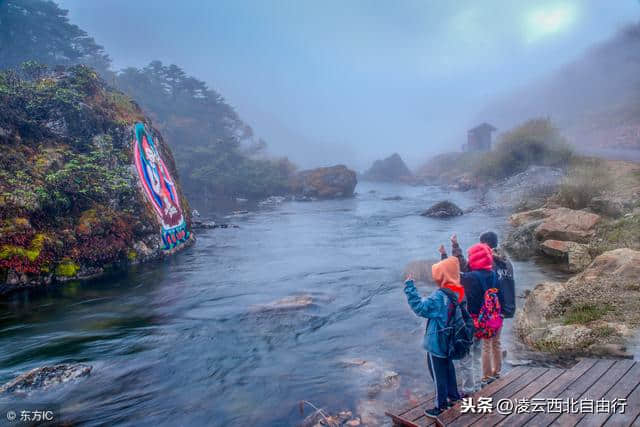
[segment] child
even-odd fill
[[[461,274],[461,283],[464,287],[467,303],[467,308],[476,323],[485,302],[485,292],[489,289],[497,288],[497,276],[493,270],[493,258],[491,249],[483,243],[474,244],[468,251],[468,260],[465,259],[458,243],[455,233],[451,238],[452,248],[452,253],[459,261],[464,270]],[[477,329],[474,340],[468,356],[459,361],[462,380],[463,394],[470,394],[478,390],[481,385],[486,385],[500,376],[501,362],[500,330],[495,331],[490,338]],[[441,247],[440,252],[444,260],[447,256],[446,251]],[[482,378],[479,376],[482,365]]]
[[[450,298],[454,301],[460,299],[460,294],[451,290],[452,287],[461,291],[459,263],[457,258],[450,258],[432,265],[432,276],[435,282],[439,285],[439,289],[433,292],[429,297],[422,299],[418,293],[411,275],[406,278],[404,290],[410,307],[417,315],[428,319],[423,345],[427,352],[429,373],[435,383],[436,395],[436,407],[425,410],[425,415],[432,418],[436,418],[451,405],[460,399],[458,392],[453,360],[448,357],[447,339],[448,335],[447,322],[451,316],[461,316],[459,308],[452,313]]]

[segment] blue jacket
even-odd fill
[[[430,294],[427,298],[421,298],[414,284],[413,280],[407,280],[404,289],[409,305],[416,315],[429,319],[426,330],[423,342],[423,346],[425,350],[435,356],[442,357],[447,357],[447,350],[439,336],[441,332],[446,330],[448,315],[449,300],[445,292],[439,289]]]

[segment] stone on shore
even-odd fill
[[[547,210],[548,215],[539,226],[535,229],[536,238],[540,241],[550,239],[570,241],[585,243],[595,235],[595,228],[601,218],[599,215],[579,210],[574,210],[566,208],[556,208]]]
[[[420,215],[430,217],[437,218],[446,218],[464,215],[462,209],[452,202],[446,200],[437,203],[432,206]]]
[[[582,272],[563,283],[542,283],[535,287],[527,296],[523,306],[516,316],[514,327],[517,336],[527,345],[537,350],[558,355],[576,356],[581,355],[593,355],[609,357],[627,357],[626,348],[629,339],[635,335],[635,328],[640,325],[640,314],[637,309],[640,302],[640,251],[625,248],[609,251],[599,256]]]
[[[568,272],[573,273],[580,272],[590,264],[592,260],[587,245],[574,242],[548,239],[544,241],[540,246],[542,252],[551,257],[556,259],[561,262],[564,267]]]
[[[92,370],[92,366],[83,364],[61,364],[57,365],[40,367],[20,375],[13,380],[0,387],[0,394],[7,393],[22,393],[26,394],[36,391],[45,390],[57,385],[88,376]]]

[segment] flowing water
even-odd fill
[[[80,425],[293,425],[301,420],[298,402],[304,399],[331,412],[346,409],[380,416],[386,404],[401,402],[432,389],[420,343],[425,321],[415,317],[406,304],[401,278],[404,265],[413,259],[438,258],[437,247],[456,231],[463,248],[476,241],[480,231],[505,228],[506,218],[480,211],[444,221],[422,217],[417,214],[437,200],[448,198],[465,208],[475,205],[471,193],[447,193],[435,187],[416,187],[361,183],[355,199],[311,202],[289,202],[230,219],[240,227],[199,232],[197,244],[165,262],[140,266],[128,272],[42,291],[16,294],[2,302],[0,326],[0,383],[34,367],[64,362],[83,362],[94,366],[90,378],[34,395],[29,399],[59,404],[66,418]],[[534,263],[515,263],[519,293],[546,278],[548,273]],[[509,321],[503,334],[509,360],[526,357],[512,340]],[[302,307],[279,310],[267,304],[289,296],[303,296]],[[382,378],[389,369],[399,374],[398,379],[385,382]],[[402,196],[402,200],[384,201],[385,196]],[[420,289],[425,294],[434,288],[421,284]]]

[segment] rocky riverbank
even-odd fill
[[[577,274],[563,283],[550,282],[540,284],[527,294],[523,308],[517,315],[514,328],[519,338],[531,348],[550,354],[571,356],[582,355],[629,357],[628,348],[640,325],[637,309],[640,299],[640,208],[638,201],[640,194],[640,165],[615,161],[605,161],[604,165],[608,171],[610,187],[584,201],[583,209],[573,209],[563,206],[563,191],[581,192],[582,188],[562,188],[547,199],[543,207],[514,214],[509,218],[512,228],[503,244],[514,258],[525,259],[535,256],[545,257],[564,271]]]

